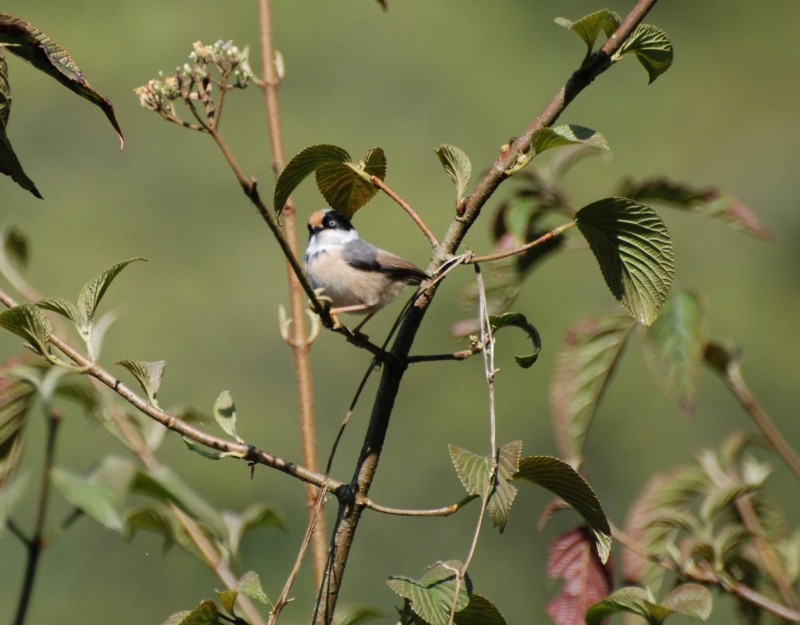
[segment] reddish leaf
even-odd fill
[[[548,576],[552,578],[561,577],[564,581],[561,591],[547,606],[547,613],[557,625],[585,625],[585,614],[589,606],[607,596],[611,591],[613,574],[610,562],[603,566],[594,547],[594,534],[586,527],[577,527],[555,539],[551,545],[548,563]]]

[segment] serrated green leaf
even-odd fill
[[[502,534],[508,521],[509,512],[517,493],[517,488],[510,483],[519,469],[519,461],[521,453],[522,441],[518,440],[503,445],[499,450],[497,456],[497,470],[495,480],[494,489],[487,505],[487,511],[494,525]]]
[[[252,571],[248,571],[239,579],[236,586],[236,590],[241,593],[264,604],[270,604],[269,600],[263,589],[259,575]]]
[[[474,496],[483,496],[486,492],[488,486],[490,469],[490,464],[488,459],[453,445],[449,445],[448,447],[451,458],[459,478],[469,495]]]
[[[70,301],[62,297],[49,297],[37,301],[36,305],[41,308],[55,312],[77,324],[81,323],[81,315],[76,306]]]
[[[351,162],[351,158],[348,152],[338,146],[325,144],[321,144],[305,148],[292,158],[281,172],[276,183],[274,194],[274,211],[279,215],[294,190],[305,178],[319,167],[326,164]]]
[[[454,145],[442,144],[434,150],[446,172],[456,186],[456,206],[460,206],[465,201],[470,183],[472,172],[472,165],[470,159],[464,151]]]
[[[710,616],[712,610],[713,604],[712,596],[708,589],[698,584],[687,583],[679,586],[670,592],[662,601],[662,605],[677,612],[685,615],[705,620]]]
[[[160,625],[181,625],[186,617],[190,615],[191,611],[187,610],[185,610],[174,613],[165,619]]]
[[[568,464],[557,458],[546,456],[530,456],[520,460],[520,468],[513,479],[530,481],[546,489],[563,500],[582,516],[595,535],[597,542],[597,551],[602,562],[606,562],[609,556],[612,538],[609,524],[600,502],[593,490],[580,474]]]
[[[469,603],[466,608],[455,614],[454,622],[458,625],[507,625],[506,621],[495,605],[488,599],[478,594],[471,594]]]
[[[618,195],[642,202],[663,202],[674,208],[681,209],[716,220],[745,233],[766,240],[771,240],[774,236],[752,209],[736,198],[714,187],[699,188],[661,177],[636,181],[629,179],[624,180],[619,189]]]
[[[668,69],[672,63],[674,53],[672,43],[662,30],[652,25],[646,24],[639,24],[629,36],[614,56],[614,60],[618,60],[627,53],[633,53],[648,73],[650,84]]]
[[[619,15],[615,12],[607,9],[605,9],[589,14],[573,22],[565,18],[556,18],[556,23],[565,28],[576,33],[587,45],[588,50],[587,55],[592,52],[596,41],[601,32],[605,33],[606,37],[610,37],[618,27],[621,22]]]
[[[540,336],[535,327],[520,313],[506,313],[499,315],[491,315],[489,318],[490,322],[497,330],[506,327],[516,327],[522,329],[533,344],[534,350],[531,354],[523,356],[515,355],[515,359],[518,365],[523,368],[529,368],[535,363],[541,350],[542,344]]]
[[[83,98],[99,107],[117,132],[122,147],[124,143],[123,135],[115,115],[112,103],[92,88],[86,80],[84,74],[66,51],[43,32],[18,17],[5,13],[0,13],[0,44],[5,44],[6,50],[24,59],[40,70]]]
[[[124,495],[107,484],[96,482],[62,468],[55,467],[51,472],[52,483],[72,505],[79,509],[109,529],[124,535],[128,532],[127,518],[123,511],[122,501]]]
[[[606,138],[603,134],[582,126],[569,124],[555,127],[538,128],[531,137],[531,147],[534,154],[539,154],[549,149],[571,145],[585,145],[599,149],[608,150],[609,148]]]
[[[634,322],[628,317],[618,315],[609,317],[588,319],[572,326],[568,331],[558,356],[550,394],[550,401],[553,425],[560,454],[575,466],[579,467],[586,438],[598,406],[634,326]]]
[[[664,393],[674,400],[684,414],[693,415],[699,375],[707,338],[707,326],[705,318],[705,308],[700,298],[695,294],[686,290],[680,290],[673,293],[666,303],[661,315],[644,334],[644,343],[646,359],[652,374]]]
[[[471,591],[471,582],[468,575],[460,586],[457,598],[455,594],[457,573],[463,565],[457,561],[439,562],[429,568],[423,576],[418,580],[405,577],[390,577],[387,581],[387,585],[400,596],[410,601],[414,612],[430,625],[448,625],[451,608],[455,602],[456,613],[467,607]]]
[[[620,301],[632,316],[648,327],[660,314],[671,288],[674,275],[674,256],[670,236],[662,220],[651,208],[625,198],[607,198],[585,206],[575,215],[575,222],[590,246],[599,264],[605,280],[615,298]]]
[[[608,597],[592,605],[586,613],[586,625],[599,625],[611,615],[624,612],[639,615],[652,625],[658,625],[674,613],[679,613],[704,620],[710,615],[712,603],[711,594],[706,588],[696,584],[684,584],[673,590],[663,602],[657,603],[651,600],[647,590],[637,587],[627,587],[619,589]]]
[[[370,176],[374,175],[382,179],[386,176],[386,159],[382,149],[377,147],[368,151],[360,163],[353,163],[349,161],[342,163],[328,163],[321,165],[316,169],[315,176],[318,188],[330,207],[335,209],[349,219],[375,195],[378,189],[370,181]]]
[[[0,315],[0,326],[28,341],[32,349],[37,353],[45,356],[48,352],[49,339],[53,331],[51,323],[40,309],[35,304],[25,304],[3,311]]]
[[[126,267],[130,264],[137,261],[142,261],[146,262],[146,259],[139,257],[126,260],[111,267],[106,270],[89,282],[82,288],[77,301],[77,308],[83,318],[87,323],[91,321],[100,302],[106,291],[118,274]]]
[[[218,396],[213,407],[213,413],[217,422],[228,435],[234,437],[237,442],[243,442],[236,432],[236,425],[237,415],[234,401],[229,391],[225,390]]]
[[[159,390],[165,367],[165,361],[146,361],[123,359],[116,363],[129,371],[136,379],[152,404],[157,404],[157,394]]]

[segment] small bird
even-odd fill
[[[362,239],[345,216],[333,209],[325,209],[314,212],[308,221],[309,241],[305,256],[305,272],[313,289],[322,289],[322,295],[331,299],[331,315],[347,312],[367,314],[366,318],[353,331],[358,333],[365,323],[379,310],[395,298],[405,286],[419,284],[430,277],[424,271],[412,263],[376,247]]]

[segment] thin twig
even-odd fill
[[[466,264],[471,264],[494,261],[520,254],[534,247],[545,243],[561,235],[563,232],[576,225],[576,222],[568,222],[544,234],[533,241],[514,249],[487,255],[471,257],[462,262]]]
[[[50,409],[47,416],[47,438],[38,498],[36,514],[32,536],[26,541],[27,555],[26,566],[18,602],[14,625],[22,625],[25,621],[32,594],[40,559],[44,545],[44,528],[51,484],[51,472],[54,463],[56,439],[62,414],[56,409]]]
[[[409,356],[405,361],[409,363],[444,361],[460,361],[468,359],[482,351],[483,347],[482,342],[477,342],[466,349],[450,353],[422,355]]]
[[[377,176],[373,175],[369,177],[373,185],[377,187],[404,209],[407,213],[414,221],[428,239],[434,249],[439,245],[439,241],[424,221],[408,203],[404,200],[381,179]]]
[[[468,569],[474,555],[489,501],[495,489],[497,474],[496,412],[495,407],[494,377],[496,373],[494,362],[494,341],[485,290],[485,286],[479,264],[475,264],[476,283],[479,299],[479,311],[484,372],[488,389],[489,409],[490,459],[489,474],[482,501],[480,511],[467,557],[459,571],[456,580],[453,604],[451,608],[449,620],[450,625],[454,622],[458,596]]]
[[[469,495],[460,501],[450,505],[438,508],[430,509],[406,509],[389,507],[378,504],[374,502],[367,497],[359,497],[357,502],[374,511],[389,515],[413,517],[444,517],[449,516],[457,512],[467,504],[477,499],[477,495]]]

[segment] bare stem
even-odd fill
[[[521,254],[532,248],[545,243],[561,235],[563,232],[576,225],[576,222],[570,222],[557,227],[541,236],[535,240],[517,248],[488,255],[472,257],[464,261],[465,264],[473,264],[483,262],[488,262],[503,259],[512,256]]]
[[[41,554],[45,544],[44,533],[44,527],[51,483],[51,471],[53,467],[57,434],[62,414],[56,409],[50,409],[47,418],[47,438],[38,498],[36,514],[32,536],[25,543],[27,550],[27,561],[15,617],[13,625],[24,625],[33,590]]]
[[[431,244],[434,248],[439,245],[439,241],[424,221],[408,203],[404,200],[381,179],[377,176],[373,175],[369,177],[372,184],[382,191],[402,207],[418,226],[428,239]]]
[[[293,336],[290,345],[294,355],[303,462],[311,471],[319,472],[310,350],[305,315],[305,304],[301,279],[290,261],[287,268]],[[277,176],[285,165],[285,154],[280,117],[278,91],[280,80],[275,63],[275,50],[272,33],[270,0],[258,0],[263,74],[262,86],[269,129],[273,170]],[[311,484],[306,485],[306,503],[312,530],[312,552],[316,586],[321,584],[328,553],[326,528],[324,515],[318,512],[324,501],[321,493]],[[285,237],[292,252],[292,258],[298,258],[298,239],[296,215],[293,202],[289,201],[282,211]]]

